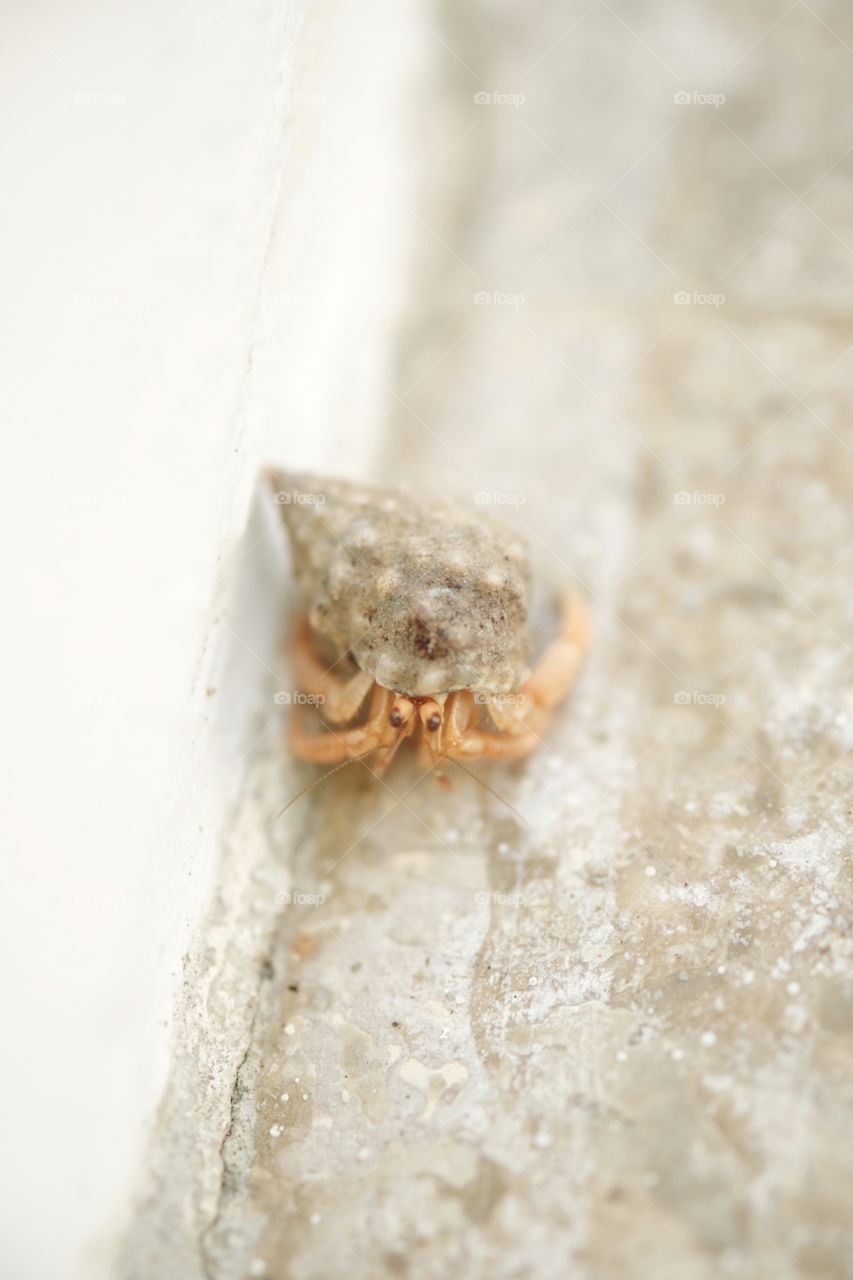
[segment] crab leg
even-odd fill
[[[297,686],[300,692],[314,695],[322,699],[322,713],[324,718],[334,724],[344,724],[353,719],[366,699],[373,683],[372,677],[366,672],[360,671],[347,680],[343,680],[326,668],[316,655],[307,619],[302,618],[297,625],[292,644],[292,661]]]
[[[502,732],[514,735],[527,732],[541,734],[549,718],[547,713],[567,695],[576,677],[589,642],[589,625],[588,612],[582,598],[572,591],[563,597],[560,631],[556,640],[541,658],[526,681],[510,703],[496,695],[487,697],[485,701],[490,715],[495,724]]]
[[[450,745],[446,753],[450,759],[467,760],[479,758],[507,761],[518,759],[529,754],[541,744],[541,736],[537,733],[496,734],[481,730],[475,727],[468,730],[465,734]]]
[[[557,705],[568,693],[574,682],[589,643],[589,616],[587,608],[581,596],[575,592],[569,592],[563,595],[560,632],[556,641],[541,658],[521,690],[538,706],[549,709]]]
[[[389,727],[388,716],[395,696],[389,691],[375,684],[369,717],[363,726],[338,732],[330,731],[312,734],[305,730],[301,706],[294,708],[289,720],[289,742],[294,752],[303,760],[314,763],[335,763],[390,744],[389,740],[396,736],[395,731]]]

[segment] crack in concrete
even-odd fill
[[[239,1152],[229,1153],[229,1146],[239,1134],[241,1104],[253,1095],[254,1075],[247,1070],[256,1040],[256,1031],[265,989],[275,974],[271,956],[273,939],[262,956],[259,971],[259,981],[251,1018],[247,1028],[245,1048],[234,1073],[228,1104],[228,1120],[218,1150],[221,1171],[215,1207],[210,1220],[199,1234],[199,1254],[205,1280],[216,1280],[219,1272],[216,1235],[222,1224],[230,1202],[239,1189],[245,1173],[245,1161],[242,1171]],[[257,1071],[259,1060],[253,1064],[253,1072]]]

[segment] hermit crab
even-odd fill
[[[291,656],[298,696],[288,726],[293,752],[308,762],[335,764],[373,754],[372,769],[383,772],[403,742],[412,738],[420,763],[427,769],[441,761],[514,760],[529,754],[539,743],[554,707],[568,694],[588,643],[588,611],[577,593],[563,595],[558,635],[531,669],[528,616],[530,573],[525,547],[514,532],[486,514],[449,501],[311,475],[267,472],[290,541],[296,575],[308,610],[296,626]]]

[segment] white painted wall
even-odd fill
[[[0,54],[2,192],[0,205],[3,479],[7,778],[11,793],[2,928],[4,991],[4,1150],[0,1268],[17,1279],[105,1275],[136,1184],[148,1126],[169,1067],[170,1015],[182,956],[213,882],[222,818],[239,782],[265,662],[274,662],[276,598],[230,597],[252,543],[242,539],[259,460],[358,474],[369,472],[386,406],[390,339],[407,263],[407,101],[425,44],[412,7],[375,0],[356,8],[337,0],[228,0],[106,4],[5,9]],[[229,702],[206,694],[230,663]]]

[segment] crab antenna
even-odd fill
[[[317,778],[305,785],[300,791],[296,793],[278,813],[275,817],[280,818],[296,801],[335,773],[351,764],[364,759],[379,748],[375,747],[363,753],[350,757],[327,770]]]
[[[529,824],[522,814],[508,801],[479,777],[459,761],[447,755],[440,757],[446,759],[470,777],[484,789],[512,811],[520,821],[525,828],[529,829]]]

